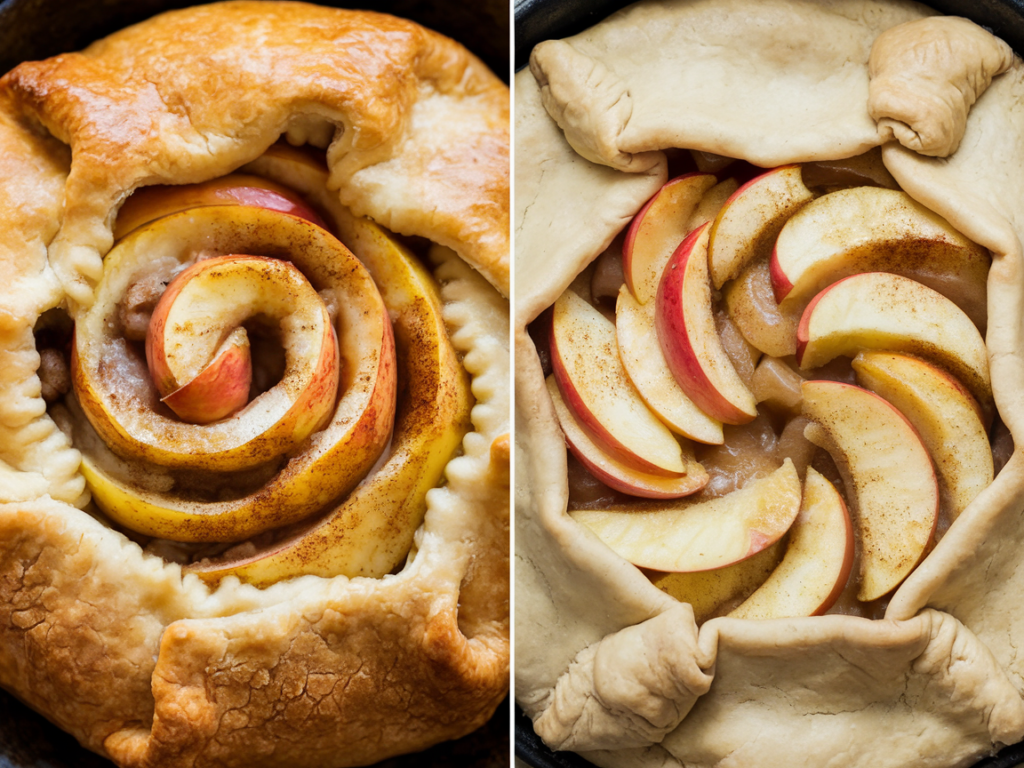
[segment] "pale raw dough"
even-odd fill
[[[543,44],[532,59],[551,117],[537,111],[537,86],[517,80],[517,158],[527,136],[531,156],[550,158],[543,168],[518,167],[516,206],[530,214],[517,230],[516,691],[521,705],[552,745],[574,749],[600,766],[918,766],[965,766],[1024,736],[1024,664],[1016,650],[1024,640],[1019,597],[1024,587],[1020,550],[1024,537],[1024,461],[1019,450],[989,488],[959,517],[933,553],[896,593],[882,622],[842,616],[760,622],[716,618],[700,627],[689,668],[675,661],[694,633],[693,618],[568,518],[565,447],[543,384],[540,364],[525,328],[614,237],[645,198],[630,174],[609,172],[626,158],[678,146],[740,157],[765,165],[849,156],[884,141],[868,111],[868,61],[872,43],[886,29],[933,13],[911,2],[699,0],[692,2],[643,2],[566,41]],[[991,251],[988,341],[996,402],[1018,444],[1024,439],[1024,144],[1024,76],[1019,59],[1007,73],[995,78],[971,111],[959,150],[946,160],[923,157],[894,142],[882,148],[886,166],[906,190]],[[665,638],[664,622],[675,624],[674,640],[652,672],[672,678],[655,682],[638,673],[634,684],[653,698],[604,700],[594,667],[605,644],[644,650]],[[631,108],[586,116],[590,72],[601,74],[596,104],[614,103],[606,90],[614,83],[629,97]],[[998,68],[982,53],[971,70],[951,68],[980,95]],[[961,42],[962,21],[936,20],[939,35],[950,34],[949,51],[985,38],[973,26]],[[664,690],[673,690],[678,728],[667,727]],[[604,212],[572,205],[576,197],[609,201]],[[557,226],[560,240],[546,249],[543,235]],[[712,678],[709,691],[701,695],[696,671]],[[565,204],[552,206],[547,185],[554,185]],[[550,133],[557,120],[571,138]],[[600,166],[583,159],[570,148],[578,147]],[[622,740],[613,741],[615,711]]]
[[[0,684],[71,733],[80,743],[123,766],[361,766],[465,734],[485,723],[507,692],[509,677],[510,402],[508,89],[468,52],[448,39],[394,17],[285,2],[233,2],[173,12],[118,33],[84,51],[21,65],[0,80],[0,306]],[[79,468],[80,455],[45,412],[33,329],[44,311],[67,304],[73,314],[91,303],[118,207],[135,188],[154,183],[188,183],[221,176],[257,158],[281,136],[327,148],[334,200],[407,235],[426,237],[452,343],[470,379],[475,404],[460,454],[446,465],[445,484],[428,492],[426,518],[416,533],[414,559],[382,579],[304,576],[260,590],[229,577],[213,589],[83,511],[89,499]]]

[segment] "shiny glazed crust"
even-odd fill
[[[366,764],[467,733],[487,721],[508,688],[509,364],[508,335],[508,90],[458,44],[413,24],[379,14],[335,10],[297,3],[234,2],[170,13],[116,34],[79,53],[22,65],[0,80],[0,212],[6,231],[0,249],[0,683],[91,748],[124,766],[333,766]],[[260,590],[228,577],[216,590],[140,548],[81,509],[89,502],[74,449],[45,412],[32,327],[45,310],[65,305],[73,316],[91,303],[117,209],[136,187],[159,183],[188,183],[221,176],[253,160],[282,136],[329,149],[330,187],[341,203],[399,233],[428,238],[450,336],[471,378],[476,404],[461,455],[448,464],[446,485],[429,492],[426,520],[416,535],[417,555],[401,572],[381,579],[301,577]]]

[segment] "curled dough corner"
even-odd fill
[[[868,109],[871,116],[877,123],[880,138],[884,142],[896,139],[907,148],[928,156],[947,157],[957,150],[964,133],[968,114],[972,106],[990,85],[993,78],[1009,69],[1013,61],[1013,52],[1007,44],[972,22],[962,18],[939,17],[921,19],[892,27],[878,36],[872,48],[869,63],[870,84]]]
[[[659,161],[660,152],[624,153],[618,147],[618,142],[632,115],[633,101],[626,84],[601,62],[579,52],[565,41],[555,40],[542,43],[534,48],[530,58],[530,68],[540,88],[542,102],[546,110],[564,132],[566,139],[575,151],[587,160],[623,171],[638,173],[646,172]]]

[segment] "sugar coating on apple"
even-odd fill
[[[797,346],[796,334],[803,307],[781,309],[776,302],[772,293],[768,262],[762,259],[749,264],[737,277],[724,287],[723,299],[726,310],[748,342],[763,353],[775,357],[784,357],[795,354]]]
[[[710,274],[715,288],[720,289],[727,281],[737,277],[745,266],[760,257],[767,257],[778,233],[788,218],[814,198],[814,193],[804,185],[800,166],[790,165],[773,169],[753,179],[742,186],[726,201],[711,227],[709,250]]]
[[[622,364],[616,339],[615,326],[596,309],[571,291],[565,291],[556,302],[552,312],[551,333],[552,363],[554,374],[566,403],[592,439],[622,462],[644,472],[679,477],[686,472],[679,443],[673,434],[648,408],[631,382]]]
[[[621,557],[637,566],[664,572],[690,572],[720,568],[753,556],[776,542],[786,533],[799,511],[802,493],[800,480],[792,461],[786,459],[783,465],[766,477],[751,481],[744,488],[714,499],[650,503],[641,510],[636,508],[624,509],[578,510],[570,513],[574,520],[586,527]]]
[[[938,518],[939,490],[935,471],[929,454],[913,425],[889,402],[866,389],[843,383],[827,381],[809,381],[802,384],[804,415],[812,421],[805,430],[807,439],[830,453],[841,473],[856,523],[856,530],[860,545],[860,579],[858,599],[864,601],[876,600],[894,590],[920,562],[932,541]]]
[[[786,539],[782,539],[749,558],[718,569],[705,571],[666,573],[652,572],[648,575],[654,585],[677,600],[690,604],[693,610],[695,623],[700,624],[709,619],[723,614],[749,596],[767,580],[782,560]]]
[[[676,250],[663,274],[656,300],[655,317],[658,340],[670,371],[683,391],[708,416],[728,424],[739,424],[751,421],[756,415],[756,401],[740,377],[724,347],[717,327],[708,268],[707,249],[710,228],[705,226],[692,232]]]
[[[177,186],[159,185],[144,187],[134,192],[121,207],[114,225],[114,239],[118,240],[138,228],[163,216],[196,207],[208,205],[242,205],[267,209],[298,216],[322,227],[326,226],[317,211],[291,189],[268,179],[256,175],[236,173],[205,182]]]
[[[920,435],[934,462],[938,476],[943,506],[951,521],[956,519],[975,497],[992,482],[994,475],[992,452],[981,410],[976,401],[958,380],[937,366],[909,355],[878,351],[865,351],[857,355],[852,364],[860,384],[889,401],[911,422]]]
[[[251,374],[247,338],[243,345],[239,331],[243,322],[259,311],[280,326],[287,367],[281,385],[301,400],[304,412],[295,429],[308,434],[321,424],[333,408],[339,378],[337,341],[327,308],[307,279],[291,263],[264,257],[229,255],[199,261],[182,272],[169,284],[153,312],[145,344],[150,374],[163,399],[182,419],[196,423],[208,423],[236,410],[243,385],[246,398]]]
[[[690,439],[707,444],[722,444],[723,438],[722,423],[703,412],[680,387],[669,368],[657,336],[655,310],[655,303],[640,304],[624,285],[619,292],[616,308],[616,330],[619,353],[628,376],[645,402],[671,430]]]
[[[855,544],[852,524],[843,498],[828,480],[810,466],[806,475],[801,510],[791,529],[782,561],[758,589],[729,615],[737,618],[764,619],[822,615],[838,600],[849,578],[854,561]]]
[[[951,301],[937,292],[911,279],[890,273],[873,272],[846,277],[817,294],[804,311],[797,332],[797,362],[804,369],[818,368],[841,354],[852,358],[863,349],[886,350],[913,354],[936,363],[957,377],[977,399],[986,413],[990,412],[993,402],[987,350],[982,336],[970,318]]]
[[[891,272],[912,278],[937,290],[962,307],[977,324],[985,318],[986,284],[990,258],[987,251],[964,237],[946,221],[900,191],[873,187],[859,187],[830,193],[809,203],[790,218],[780,232],[771,255],[771,277],[775,298],[783,308],[804,303],[826,286],[844,277],[861,272]]]
[[[708,482],[708,475],[701,464],[694,459],[692,448],[687,447],[682,451],[686,472],[682,477],[668,477],[642,472],[619,461],[590,438],[566,404],[552,375],[547,378],[547,388],[554,407],[555,413],[569,449],[594,477],[608,486],[623,493],[643,498],[660,499],[681,498],[700,491]]]
[[[664,268],[672,254],[689,232],[688,222],[707,191],[716,184],[716,177],[708,173],[695,173],[681,176],[667,182],[644,206],[633,219],[627,231],[623,247],[623,268],[626,285],[640,304],[645,304],[654,298]]]

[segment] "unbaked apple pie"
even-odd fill
[[[0,683],[97,752],[122,765],[362,765],[467,733],[489,719],[508,687],[508,89],[469,53],[449,39],[394,17],[290,3],[232,2],[169,13],[111,36],[78,53],[22,64],[0,80],[0,207],[5,225],[0,263]]]
[[[1007,45],[976,25],[899,2],[706,1],[635,4],[575,37],[539,44],[516,82],[517,154],[534,160],[517,168],[516,272],[517,466],[517,699],[551,748],[579,751],[598,765],[964,765],[1024,736],[1023,673],[1015,652],[1024,628],[1015,614],[1024,484],[1014,448],[1022,386],[1024,123],[1024,68]]]

